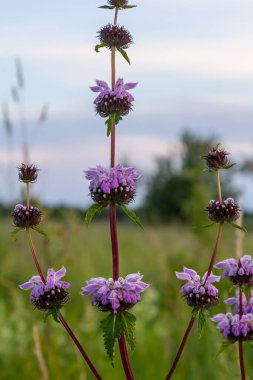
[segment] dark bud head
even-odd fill
[[[45,291],[37,298],[32,300],[33,305],[38,309],[42,311],[47,311],[53,308],[59,308],[65,304],[69,299],[69,295],[67,291],[64,288],[55,286],[54,288],[47,291]]]
[[[37,225],[41,222],[42,212],[36,207],[30,206],[29,208],[23,205],[19,204],[17,204],[14,209],[13,213],[12,214],[13,218],[13,222],[15,226],[21,228],[25,228],[32,227]]]
[[[127,95],[124,96],[123,99],[118,98],[114,95],[108,94],[99,101],[98,102],[95,107],[96,112],[102,117],[108,117],[112,114],[115,113],[121,116],[124,116],[128,114],[132,108],[132,104],[128,99]]]
[[[122,8],[128,4],[128,0],[108,0],[108,4],[111,6],[113,6],[119,8],[119,9]]]
[[[185,296],[187,303],[190,307],[192,307],[196,309],[208,309],[217,305],[219,301],[218,296],[214,296],[207,293],[205,294],[203,294],[191,292]]]
[[[135,194],[135,190],[132,188],[128,186],[123,186],[121,185],[118,187],[110,190],[110,193],[104,193],[101,188],[98,188],[98,189],[91,192],[91,197],[94,201],[95,202],[102,205],[117,204],[128,204],[132,201],[134,200]]]
[[[102,27],[98,33],[98,37],[100,41],[100,43],[105,43],[110,49],[113,47],[127,49],[130,45],[132,42],[132,37],[130,33],[122,26],[109,24],[103,27]]]
[[[227,166],[229,163],[228,155],[231,154],[220,148],[219,144],[215,147],[211,148],[207,154],[202,156],[203,159],[205,160],[207,168],[211,170],[214,170],[221,169]]]
[[[35,165],[31,164],[32,165],[27,165],[23,163],[18,169],[19,180],[22,182],[27,183],[31,183],[36,182],[38,174],[38,170],[39,170]]]
[[[229,222],[233,222],[237,220],[239,218],[240,214],[240,209],[238,205],[235,202],[233,198],[227,198],[220,203],[218,200],[211,200],[206,210],[208,213],[208,218],[212,221],[218,223]]]

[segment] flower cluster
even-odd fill
[[[32,289],[32,292],[30,294],[30,299],[34,306],[40,310],[47,311],[55,307],[58,308],[67,302],[69,298],[68,293],[66,289],[70,287],[70,283],[60,280],[66,274],[66,270],[63,266],[61,269],[56,272],[52,269],[48,269],[47,273],[46,284],[44,284],[40,276],[34,276],[27,282],[19,286],[23,290],[27,290]]]
[[[25,206],[21,204],[17,204],[14,209],[13,213],[12,213],[14,225],[19,228],[27,228],[35,226],[39,224],[41,220],[42,212],[36,207],[31,206],[29,207]]]
[[[244,293],[242,291],[242,310],[243,314],[253,313],[253,292],[251,289],[249,303]],[[238,291],[236,291],[236,296],[234,297],[229,298],[223,302],[228,305],[235,305],[233,309],[233,313],[236,314],[240,313],[239,312],[240,304],[240,292]]]
[[[238,313],[234,315],[230,313],[224,314],[220,313],[211,318],[212,321],[218,323],[217,327],[225,339],[234,340],[244,339],[244,340],[253,338],[253,313],[243,314],[241,318]]]
[[[127,91],[136,87],[137,83],[125,83],[124,85],[123,79],[119,78],[116,83],[113,91],[106,82],[99,80],[96,81],[97,86],[90,87],[93,92],[99,92],[99,94],[94,101],[95,107],[96,112],[102,117],[107,117],[112,114],[116,114],[122,116],[127,115],[132,108],[132,103],[134,100],[133,96]]]
[[[112,6],[116,7],[120,9],[125,7],[128,4],[128,0],[107,0],[109,5]]]
[[[112,47],[127,49],[130,45],[132,42],[132,37],[130,33],[126,30],[124,26],[115,25],[111,24],[109,24],[103,27],[102,27],[98,33],[98,37],[100,41],[100,43],[104,44],[111,49]]]
[[[218,200],[211,200],[206,210],[208,213],[208,218],[213,221],[217,223],[229,222],[233,222],[237,220],[239,218],[240,214],[240,209],[236,202],[235,202],[233,198],[227,198],[221,202]]]
[[[140,280],[144,277],[138,273],[135,274],[128,274],[125,278],[119,277],[118,280],[113,280],[112,278],[106,279],[102,277],[94,278],[88,281],[86,286],[82,288],[82,295],[92,295],[92,305],[97,305],[101,311],[111,311],[115,313],[131,308],[135,304],[141,300],[140,293],[142,293],[149,285]]]
[[[229,160],[227,156],[231,153],[226,152],[225,150],[221,149],[219,144],[215,147],[211,148],[207,154],[202,156],[205,159],[207,168],[211,170],[215,170],[225,168],[229,165]]]
[[[19,180],[22,182],[27,183],[31,183],[36,182],[38,175],[38,170],[39,170],[35,165],[31,164],[32,165],[27,165],[23,163],[18,169]]]
[[[181,280],[187,281],[187,283],[181,288],[180,292],[184,298],[186,298],[188,305],[192,307],[200,309],[203,308],[205,309],[214,306],[218,303],[218,289],[211,283],[220,281],[220,276],[216,276],[211,273],[211,275],[207,277],[207,272],[201,279],[195,270],[184,267],[182,272],[176,272],[176,276]]]
[[[234,258],[230,258],[220,262],[214,266],[218,269],[224,269],[224,271],[222,275],[222,277],[229,277],[232,282],[234,285],[245,286],[252,286],[253,284],[253,260],[251,255],[245,255],[238,260]]]
[[[106,205],[110,203],[127,204],[133,200],[135,195],[136,184],[136,180],[140,177],[139,173],[137,169],[132,167],[123,167],[120,163],[116,167],[112,168],[108,171],[103,167],[99,165],[95,168],[92,168],[86,171],[85,170],[86,177],[90,182],[89,188],[92,199],[97,203]]]

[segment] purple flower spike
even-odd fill
[[[107,205],[110,203],[116,204],[114,203],[122,204],[120,203],[128,204],[134,199],[136,187],[136,180],[139,179],[140,175],[137,169],[131,167],[125,168],[119,163],[116,167],[112,168],[108,171],[106,169],[99,165],[95,168],[92,168],[86,171],[85,172],[86,177],[90,182],[89,188],[91,197],[95,202],[100,204]]]
[[[99,92],[99,95],[94,99],[95,108],[96,112],[102,117],[108,117],[112,114],[116,114],[119,116],[124,116],[128,114],[132,108],[132,102],[134,101],[134,97],[127,91],[134,88],[137,86],[137,83],[126,83],[125,85],[123,79],[119,78],[115,84],[114,90],[110,89],[109,85],[105,81],[96,80],[97,85],[89,88],[94,92]]]
[[[140,295],[149,285],[142,281],[143,276],[138,273],[134,274],[126,275],[125,279],[121,277],[114,281],[112,278],[107,279],[100,277],[91,279],[87,281],[87,286],[83,287],[81,294],[86,296],[87,295],[92,295],[92,306],[97,305],[101,311],[111,311],[115,313],[131,308],[134,304],[138,303],[141,299]]]
[[[239,259],[239,261],[233,258],[230,258],[220,262],[214,266],[218,269],[223,269],[224,271],[222,275],[222,277],[229,277],[233,284],[241,286],[249,286],[249,287],[253,285],[253,260],[251,255],[245,255]]]
[[[201,279],[195,270],[184,267],[183,272],[176,272],[176,276],[181,280],[187,281],[187,283],[182,287],[180,291],[183,297],[185,297],[189,306],[200,309],[206,309],[216,305],[218,302],[218,289],[211,284],[214,282],[220,282],[220,276],[216,276],[212,274],[206,279],[207,273]]]
[[[55,272],[52,268],[48,269],[47,273],[46,284],[43,283],[40,276],[34,276],[27,282],[18,286],[23,290],[27,290],[32,289],[32,292],[30,294],[30,299],[34,306],[40,310],[47,311],[54,307],[59,308],[69,300],[68,292],[64,289],[70,288],[70,283],[61,280],[61,278],[65,276],[66,270],[63,266],[59,271]]]

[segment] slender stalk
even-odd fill
[[[220,223],[219,225],[218,232],[214,248],[210,262],[206,278],[204,284],[205,284],[212,271],[213,267],[217,254],[218,248],[220,241],[222,233],[222,229],[223,223]]]
[[[238,342],[239,357],[240,367],[241,375],[241,379],[244,380],[246,379],[245,374],[244,362],[243,347],[243,341],[239,339]],[[239,293],[239,316],[241,320],[243,313],[242,295],[242,289],[240,286]]]
[[[102,380],[102,378],[99,374],[94,366],[83,348],[81,344],[69,326],[60,312],[59,311],[58,316],[58,317],[61,323],[68,333],[80,352],[84,359],[87,363],[97,380]],[[29,244],[35,264],[39,274],[44,284],[46,284],[46,280],[43,274],[39,261],[38,261],[36,252],[32,239],[31,233],[31,229],[27,227],[27,235]]]
[[[26,184],[27,199],[27,208],[31,207],[30,206],[30,189],[29,185],[30,185],[28,181]]]
[[[218,194],[219,202],[222,203],[222,195],[221,186],[220,175],[220,171],[218,168],[216,171],[217,178]]]
[[[117,222],[116,207],[113,203],[110,206],[110,229],[112,252],[113,276],[114,281],[119,278],[119,254],[117,232]],[[127,380],[132,380],[134,379],[130,364],[124,334],[122,331],[120,338],[118,340],[121,358],[125,374]],[[111,82],[112,90],[114,89],[116,80],[116,51],[115,47],[112,47],[111,52]],[[116,135],[115,130],[115,124],[112,124],[111,133],[111,156],[110,165],[112,169],[115,165],[115,152],[116,148],[115,139]],[[115,8],[114,25],[118,24],[117,23],[118,13],[118,7]]]
[[[189,323],[184,335],[178,351],[171,368],[166,378],[166,380],[172,379],[171,378],[172,376],[179,360],[181,356],[186,343],[189,335],[191,331],[195,321],[194,317],[192,317]]]

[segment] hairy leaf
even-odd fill
[[[11,233],[11,238],[14,242],[16,239],[16,237],[18,233],[23,229],[18,227],[16,228],[14,228]]]
[[[96,214],[100,214],[102,211],[106,206],[104,205],[97,204],[93,204],[87,211],[85,217],[85,222],[87,226],[88,227],[91,222],[93,218]]]
[[[50,310],[49,309],[45,315],[44,322],[46,322],[48,318],[48,317],[52,316],[53,320],[58,323],[60,323],[59,318],[58,320],[58,315],[60,307],[52,307]]]
[[[142,228],[143,228],[142,224],[139,218],[136,214],[136,213],[128,209],[126,205],[122,204],[120,204],[121,209],[124,211],[127,216],[131,219],[138,225]]]
[[[36,226],[33,226],[32,229],[34,230],[45,237],[48,241],[49,239],[49,237],[47,233],[43,230]]]
[[[105,319],[100,322],[100,326],[102,330],[103,334],[104,345],[107,353],[111,361],[112,366],[114,366],[115,346],[116,338],[117,340],[120,336],[120,332],[122,331],[122,321],[120,317],[119,318],[120,314],[116,314],[110,313]]]
[[[123,48],[117,48],[117,49],[121,54],[126,61],[130,64],[130,61],[128,56],[126,52]]]
[[[247,233],[247,229],[243,226],[241,226],[231,222],[228,223],[231,224],[233,227],[242,231],[245,233]]]
[[[102,43],[95,46],[95,50],[98,54],[100,48],[102,48],[108,46],[106,43]]]
[[[135,329],[136,317],[132,314],[128,312],[123,312],[121,314],[123,329],[126,339],[127,342],[132,350],[134,350],[136,344]]]
[[[192,315],[196,321],[197,323],[198,332],[200,337],[201,337],[203,329],[205,325],[207,318],[208,311],[206,310],[194,308],[192,311]]]

